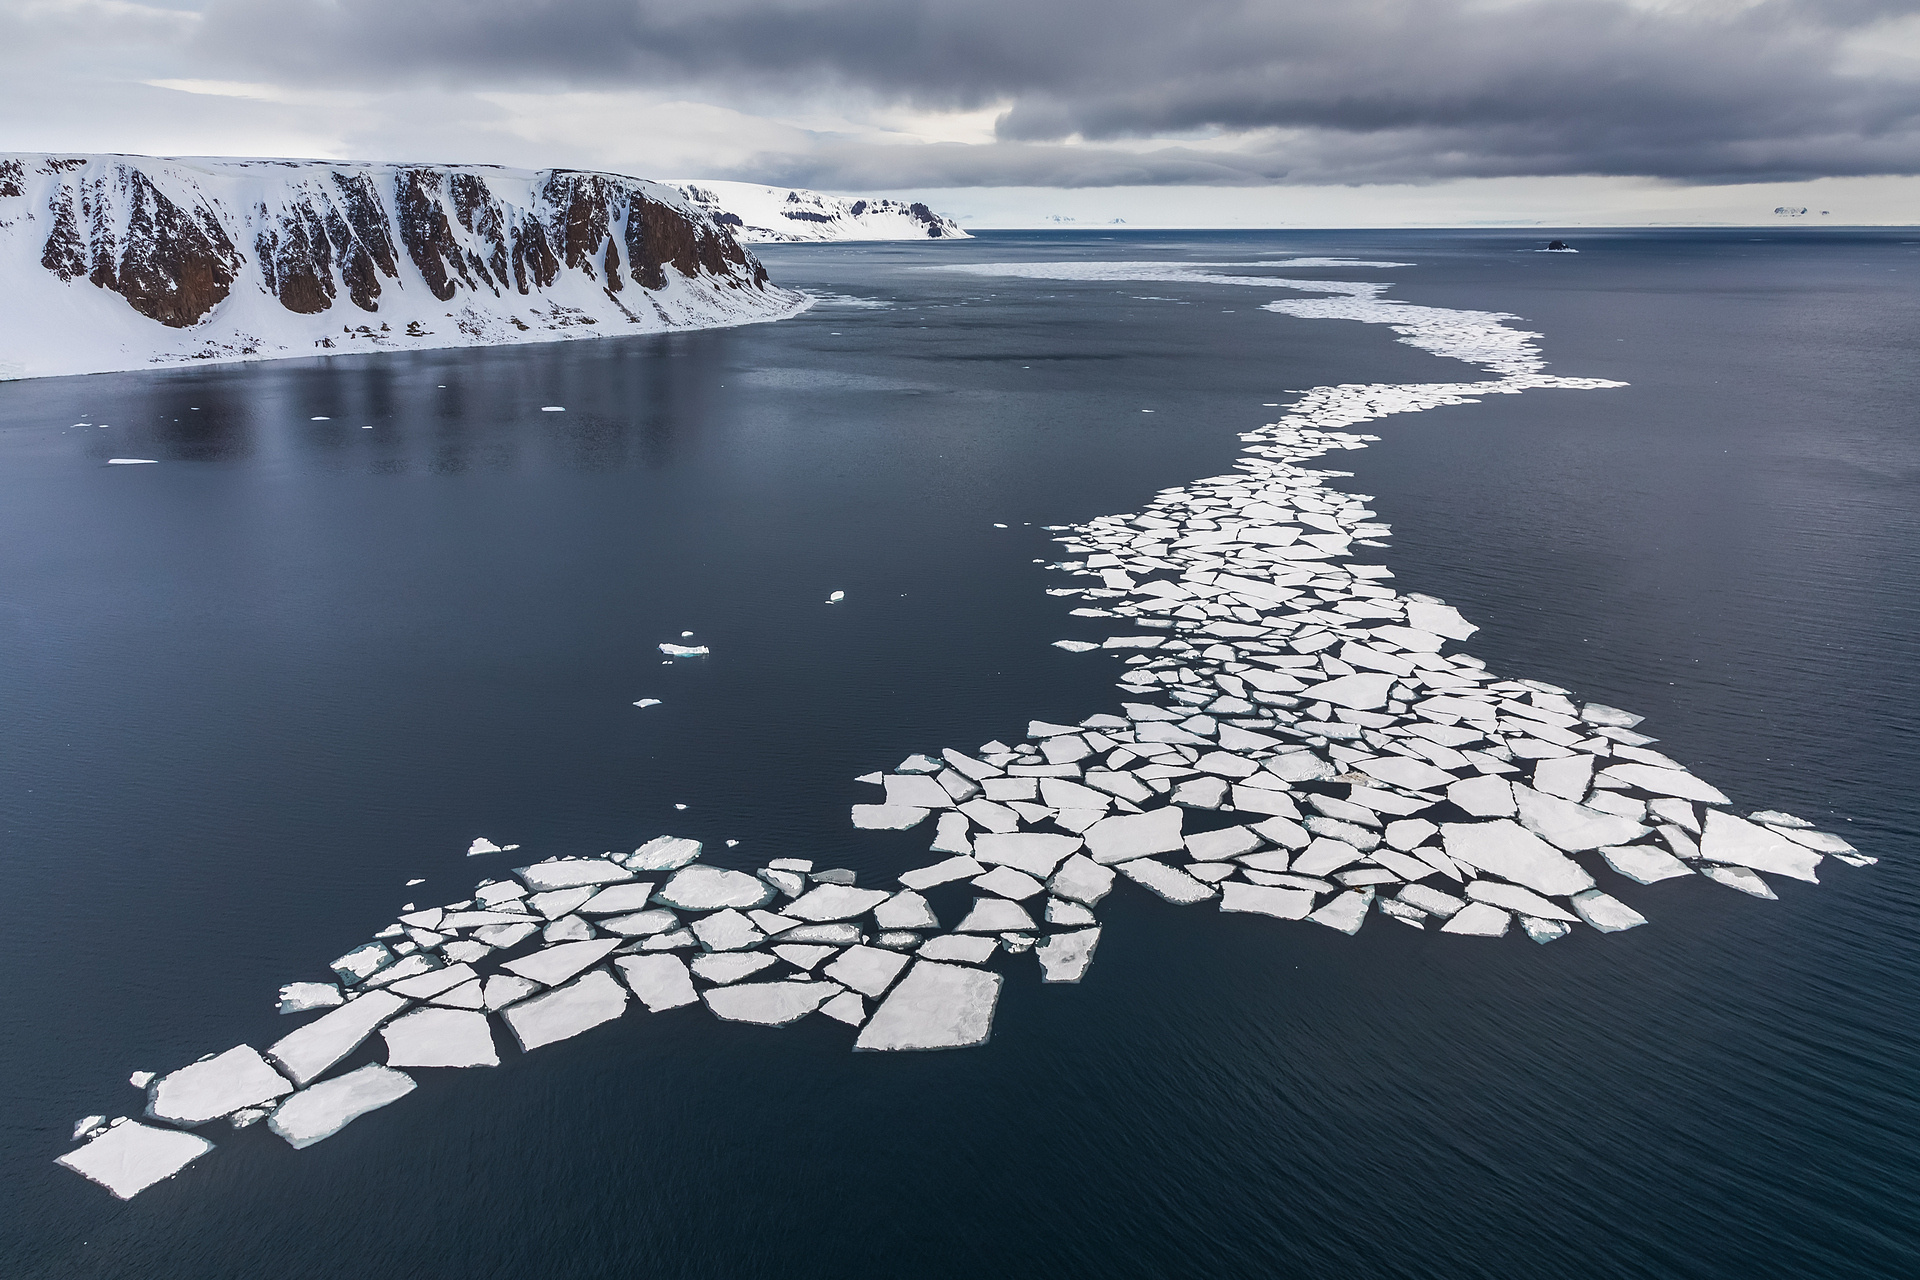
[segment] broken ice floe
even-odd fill
[[[780,1027],[815,1014],[855,1029],[853,1048],[896,1051],[968,1047],[988,1038],[1006,970],[1067,984],[1087,977],[1102,930],[1097,911],[1117,889],[1218,909],[1257,931],[1303,922],[1355,935],[1375,913],[1453,946],[1450,936],[1596,937],[1642,926],[1646,887],[1695,876],[1762,898],[1777,896],[1767,876],[1814,882],[1823,859],[1871,865],[1850,843],[1779,809],[1734,813],[1726,796],[1656,749],[1635,715],[1538,681],[1504,678],[1456,647],[1479,629],[1445,601],[1395,588],[1388,568],[1361,561],[1392,532],[1324,459],[1375,441],[1353,429],[1373,420],[1539,387],[1596,388],[1615,384],[1547,376],[1532,337],[1497,316],[1410,306],[1385,299],[1381,285],[1219,274],[1205,264],[1044,263],[970,270],[1074,278],[1178,279],[1316,294],[1269,303],[1268,311],[1389,325],[1413,347],[1486,366],[1482,382],[1314,387],[1271,424],[1248,433],[1235,471],[1162,491],[1139,512],[1050,528],[1078,584],[1050,592],[1084,600],[1069,616],[1100,620],[1101,634],[1056,642],[1080,660],[1114,662],[1123,701],[1076,723],[1031,720],[1022,741],[917,753],[860,781],[879,790],[851,811],[856,829],[932,831],[926,862],[872,888],[804,859],[780,857],[753,871],[702,864],[699,841],[663,835],[626,854],[552,856],[477,885],[469,900],[404,913],[318,976],[282,987],[281,1010],[309,1018],[261,1054],[244,1045],[161,1076],[134,1072],[154,1124],[87,1116],[60,1162],[126,1198],[211,1150],[189,1127],[225,1116],[236,1127],[265,1116],[274,1132],[301,1147],[416,1087],[400,1067],[476,1067],[586,1033],[639,1006],[650,1013],[700,1006],[725,1021]],[[385,1061],[334,1075],[371,1037]],[[665,658],[703,655],[706,646],[664,643]],[[517,850],[476,837],[470,856]]]

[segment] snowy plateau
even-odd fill
[[[774,320],[805,309],[806,296],[775,287],[729,229],[671,185],[587,171],[297,160],[163,159],[133,156],[11,153],[0,162],[0,380],[194,363],[599,337]]]
[[[692,180],[674,184],[695,207],[731,230],[739,240],[749,243],[824,241],[875,241],[970,238],[956,221],[934,212],[921,202],[832,196],[810,191],[735,182]]]

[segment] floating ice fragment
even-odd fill
[[[630,870],[637,872],[677,870],[695,861],[703,848],[700,841],[663,835],[646,842],[621,862]]]
[[[1735,864],[1818,883],[1815,871],[1822,855],[1769,829],[1717,810],[1709,810],[1700,846],[1701,856],[1711,862]]]
[[[924,943],[917,952],[920,959],[961,962],[975,964],[984,963],[1001,945],[995,936],[950,934],[937,936]]]
[[[845,590],[835,590],[829,596],[827,602],[831,604],[844,601],[845,597]]]
[[[395,956],[383,943],[373,942],[357,948],[332,962],[330,967],[340,978],[342,982],[351,985],[358,983],[394,962]]]
[[[738,952],[754,946],[765,940],[765,935],[736,909],[726,909],[706,916],[694,922],[691,927],[695,935],[710,952]]]
[[[1084,641],[1070,640],[1059,640],[1052,643],[1054,647],[1073,653],[1080,653],[1095,650],[1102,646]]]
[[[557,986],[598,962],[620,945],[622,940],[616,937],[560,944],[543,948],[529,955],[504,963],[501,969],[547,986]]]
[[[1190,905],[1215,896],[1215,890],[1183,871],[1151,858],[1138,858],[1116,864],[1116,870],[1168,901],[1180,905]]]
[[[677,871],[655,895],[656,900],[668,906],[691,911],[719,910],[730,907],[745,909],[766,906],[777,897],[777,890],[758,877],[747,873],[692,863]]]
[[[330,1137],[360,1116],[398,1100],[417,1086],[408,1075],[379,1064],[368,1064],[356,1070],[301,1091],[280,1105],[268,1119],[269,1128],[298,1150]]]
[[[682,645],[662,642],[658,646],[658,650],[663,654],[669,657],[682,657],[707,656],[710,652],[709,647],[704,645],[694,646]]]
[[[1229,881],[1221,885],[1220,910],[1224,912],[1255,913],[1283,919],[1304,919],[1312,909],[1314,894],[1306,890],[1260,886]]]
[[[541,412],[557,413],[566,412],[564,406],[541,406]]]
[[[884,930],[939,929],[939,922],[925,898],[913,890],[905,890],[873,908],[875,921]]]
[[[825,1002],[819,1008],[820,1013],[850,1026],[859,1027],[865,1020],[867,1015],[864,1002],[860,996],[851,991],[844,991]]]
[[[1647,923],[1646,919],[1627,905],[1596,888],[1572,895],[1571,902],[1581,918],[1597,930],[1608,933],[1626,930]]]
[[[784,908],[784,913],[802,920],[818,923],[850,919],[866,914],[893,895],[881,890],[864,890],[837,884],[820,884]]]
[[[1399,891],[1397,898],[1430,914],[1448,918],[1463,909],[1466,904],[1462,899],[1423,884],[1408,884]]]
[[[1080,903],[1056,897],[1048,900],[1045,910],[1045,921],[1049,924],[1072,927],[1090,926],[1096,922],[1094,913]]]
[[[1727,799],[1722,793],[1685,771],[1637,763],[1614,764],[1601,771],[1599,777],[1624,783],[1659,796],[1668,796],[1714,804],[1727,804]]]
[[[1601,848],[1600,852],[1610,866],[1618,873],[1642,884],[1652,884],[1666,879],[1691,874],[1691,869],[1674,856],[1652,845],[1636,845]]]
[[[828,956],[834,954],[837,948],[825,945],[783,944],[772,947],[775,955],[801,971],[809,971]]]
[[[90,1137],[107,1126],[107,1116],[95,1114],[84,1117],[75,1124],[72,1135],[72,1140],[77,1142]]]
[[[923,890],[942,884],[979,875],[985,870],[984,864],[971,857],[957,856],[931,866],[910,871],[898,877],[900,883],[911,890]]]
[[[1049,877],[1058,865],[1081,847],[1082,838],[1045,833],[1023,833],[1013,834],[985,833],[975,839],[974,859],[980,863],[1008,866],[1037,878]]]
[[[1105,818],[1086,830],[1083,836],[1093,862],[1108,865],[1158,853],[1172,853],[1184,850],[1182,830],[1185,815],[1181,808],[1171,805],[1145,813]]]
[[[538,892],[612,883],[633,879],[632,872],[607,858],[569,858],[552,860],[514,869],[514,873],[532,892]]]
[[[344,1001],[339,986],[330,983],[295,982],[282,985],[279,994],[279,1012],[284,1015],[338,1006]]]
[[[878,805],[852,805],[852,823],[856,828],[871,830],[905,830],[917,825],[930,813],[926,808],[882,804]]]
[[[836,983],[779,981],[767,983],[746,983],[709,988],[700,995],[712,1012],[724,1020],[772,1026],[787,1025],[814,1011],[826,1000],[845,990]]]
[[[725,953],[701,955],[693,959],[690,967],[694,975],[711,984],[722,985],[739,981],[778,962],[773,956],[759,953],[729,952]]]
[[[1064,861],[1049,882],[1049,887],[1054,894],[1090,906],[1095,905],[1110,892],[1116,875],[1111,868],[1100,865],[1083,854],[1076,854]]]
[[[919,960],[868,1021],[855,1043],[855,1050],[892,1051],[962,1047],[984,1043],[990,1034],[993,1014],[1002,983],[1001,975],[974,968]]]
[[[594,969],[567,985],[508,1006],[501,1013],[524,1052],[571,1037],[618,1017],[624,1012],[627,997],[625,989],[604,969]]]
[[[631,882],[612,885],[594,892],[576,907],[579,914],[596,916],[620,914],[642,910],[647,906],[654,887],[653,882]]]
[[[979,888],[1002,897],[1018,901],[1034,896],[1044,889],[1040,881],[1008,866],[997,866],[990,871],[974,879],[972,883]]]
[[[1511,918],[1508,913],[1488,903],[1476,902],[1468,905],[1457,913],[1442,928],[1441,932],[1461,935],[1499,937],[1505,935],[1511,923]]]
[[[1312,921],[1351,935],[1357,933],[1364,923],[1367,910],[1373,896],[1368,890],[1355,889],[1338,895],[1316,911],[1306,917]]]
[[[214,1144],[196,1135],[130,1121],[112,1126],[81,1147],[58,1158],[55,1163],[72,1170],[101,1185],[123,1200],[130,1199],[150,1186],[175,1174],[188,1164],[214,1148]]]
[[[430,998],[472,980],[476,976],[470,965],[462,963],[443,967],[402,981],[395,981],[388,989],[395,994],[414,999]]]
[[[1514,783],[1512,788],[1522,825],[1561,849],[1570,852],[1590,851],[1609,845],[1625,845],[1647,834],[1648,828],[1641,823],[1625,817],[1609,814]]]
[[[502,852],[502,848],[484,837],[478,837],[472,843],[467,851],[467,856],[475,856],[483,854]]]
[[[908,962],[909,957],[896,952],[863,945],[857,945],[847,949],[823,970],[826,976],[852,989],[871,997],[880,997]]]
[[[126,458],[111,458],[107,460],[107,465],[152,465],[157,464],[158,460],[152,459]]]
[[[132,1087],[144,1090],[157,1078],[157,1073],[149,1071],[135,1071],[129,1075],[129,1083]]]
[[[1001,898],[976,898],[973,907],[956,928],[956,932],[973,933],[999,933],[1011,931],[1030,931],[1037,928],[1027,911],[1017,903]]]
[[[498,1065],[499,1060],[488,1019],[484,1013],[446,1008],[421,1008],[387,1023],[380,1031],[387,1045],[386,1060],[389,1066],[466,1068]]]
[[[1466,885],[1467,896],[1472,900],[1491,903],[1522,915],[1571,923],[1576,919],[1574,915],[1527,889],[1493,880],[1477,879]]]
[[[1772,900],[1778,897],[1758,874],[1744,866],[1714,865],[1701,868],[1701,873],[1716,882],[1752,895]]]
[[[518,976],[497,974],[486,978],[483,988],[484,1007],[490,1011],[497,1011],[532,994],[539,989],[539,984]]]
[[[672,955],[620,956],[613,962],[628,986],[652,1013],[696,1003],[699,999],[685,962]]]
[[[1517,810],[1511,783],[1503,778],[1489,775],[1471,778],[1452,783],[1447,789],[1448,799],[1459,808],[1476,817],[1511,817]]]
[[[1092,958],[1100,936],[1100,927],[1095,927],[1051,935],[1041,940],[1034,950],[1042,969],[1043,981],[1050,983],[1077,983],[1083,978]]]
[[[215,1056],[192,1064],[161,1077],[150,1086],[147,1114],[156,1119],[183,1127],[195,1126],[246,1107],[259,1105],[293,1092],[293,1086],[250,1046],[241,1045]]]
[[[361,996],[291,1032],[269,1048],[267,1054],[296,1085],[304,1085],[316,1078],[349,1054],[379,1025],[409,1005],[407,1000],[388,991],[374,991]]]
[[[662,700],[653,698],[645,698],[640,700],[635,701],[632,705],[641,708],[645,708],[655,706],[662,705]]]
[[[1543,945],[1565,936],[1570,932],[1570,925],[1558,920],[1542,919],[1530,916],[1522,915],[1520,921],[1523,929],[1532,941]]]
[[[1442,828],[1446,854],[1455,861],[1524,886],[1549,897],[1569,895],[1593,887],[1593,879],[1583,868],[1511,820],[1504,819],[1484,822],[1445,824]]]

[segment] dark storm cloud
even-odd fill
[[[720,102],[837,94],[941,110],[1010,102],[990,146],[879,147],[830,139],[808,153],[762,157],[754,175],[821,186],[1098,185],[1161,183],[1371,182],[1516,175],[1623,174],[1712,183],[1920,171],[1920,48],[1877,49],[1920,0],[1782,0],[1631,4],[1608,0],[889,0],[217,0],[205,25],[206,54],[224,67],[322,83],[429,83],[461,87],[626,87],[700,92]]]

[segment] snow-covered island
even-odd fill
[[[769,285],[766,272],[727,228],[671,185],[608,173],[444,165],[11,153],[0,162],[0,380],[216,361],[585,338],[773,320],[805,308],[805,296]]]
[[[885,199],[831,196],[812,191],[737,182],[690,180],[675,184],[691,203],[747,243],[826,241],[873,241],[971,238],[954,220],[931,210],[924,203]]]

